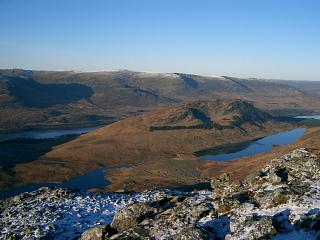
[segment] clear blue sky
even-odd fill
[[[0,0],[0,68],[18,68],[52,70],[110,70],[125,69],[155,72],[184,72],[208,75],[226,75],[244,77],[252,77],[315,80],[320,80],[320,1],[316,0],[207,0],[57,0]]]

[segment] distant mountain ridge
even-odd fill
[[[272,81],[253,79],[244,79],[224,76],[218,77],[209,77],[180,73],[150,73],[126,71],[98,72],[50,71],[36,71],[16,69],[0,70],[0,132],[39,128],[76,127],[90,125],[105,124],[127,116],[138,114],[160,105],[169,105],[192,100],[233,99],[239,99],[251,102],[256,106],[274,114],[304,114],[320,112],[320,97],[317,93],[318,88],[320,93],[320,82]]]

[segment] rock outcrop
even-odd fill
[[[320,156],[310,149],[298,149],[280,158],[271,160],[266,166],[256,173],[248,177],[240,184],[236,184],[229,181],[229,177],[226,173],[211,182],[212,190],[193,192],[181,192],[170,190],[151,190],[140,193],[94,193],[72,192],[61,189],[43,189],[30,193],[17,196],[1,202],[1,228],[0,239],[26,239],[49,238],[62,239],[79,238],[83,240],[125,239],[225,239],[229,240],[246,239],[319,239],[320,235]]]

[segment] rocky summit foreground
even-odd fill
[[[303,149],[298,149],[280,158],[271,160],[269,164],[253,175],[248,177],[240,184],[229,183],[229,175],[224,174],[211,182],[212,191],[186,192],[181,192],[169,190],[152,190],[139,193],[99,193],[73,192],[63,189],[50,189],[44,188],[34,192],[22,194],[1,202],[0,239],[78,239],[84,240],[95,239],[320,239],[320,155],[313,150]]]

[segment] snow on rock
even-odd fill
[[[140,193],[94,193],[83,191],[78,192],[65,189],[58,189],[42,188],[36,191],[22,194],[0,202],[1,219],[0,222],[0,239],[5,239],[11,236],[18,239],[26,239],[46,237],[54,237],[54,239],[74,239],[75,236],[80,236],[83,231],[91,227],[97,226],[110,223],[114,216],[115,212],[121,209],[126,205],[138,202],[155,201],[158,195],[156,191],[150,191],[139,194]]]

